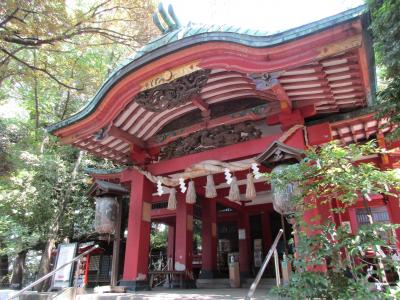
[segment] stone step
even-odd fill
[[[21,300],[71,300],[75,299],[75,295],[88,293],[84,289],[78,288],[75,292],[75,288],[70,287],[56,292],[46,292],[26,291],[16,299]],[[0,300],[6,300],[10,297],[18,292],[17,290],[0,290]]]
[[[196,284],[197,288],[218,289],[226,288],[230,288],[230,282],[228,278],[215,278],[213,279],[197,279]],[[261,279],[259,283],[257,288],[260,289],[269,289],[275,286],[277,284],[276,283],[275,279],[271,278],[263,278],[265,279]],[[241,282],[241,287],[244,288],[249,288],[253,282],[255,278],[249,278]]]
[[[19,298],[16,299],[23,300],[48,300],[55,299],[54,297],[58,294],[51,292],[42,292],[28,291],[17,297]],[[17,290],[0,290],[0,300],[6,300],[18,292]]]
[[[183,299],[202,300],[216,299],[221,300],[231,300],[235,299],[237,300],[244,299],[244,296],[247,294],[248,290],[243,288],[210,289],[166,289],[158,288],[151,291],[139,291],[135,293],[128,293],[124,294],[118,293],[91,294],[79,295],[75,300],[161,300],[179,300]],[[267,291],[260,289],[258,289],[252,299],[257,300],[278,300],[267,295]]]

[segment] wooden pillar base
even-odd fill
[[[148,291],[150,290],[149,281],[147,280],[121,280],[119,284],[120,286],[127,287],[125,288],[129,291]]]
[[[178,279],[174,279],[172,282],[172,288],[176,288],[191,289],[197,288],[196,283],[194,279],[192,279],[186,278],[182,280],[182,282]]]
[[[253,277],[254,276],[251,276],[250,272],[246,271],[241,271],[240,274],[240,278],[242,282],[244,279],[245,279]]]
[[[200,272],[199,277],[199,279],[211,279],[216,278],[216,271],[214,270],[203,270],[203,268]]]

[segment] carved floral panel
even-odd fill
[[[150,89],[140,92],[135,98],[136,102],[147,110],[155,112],[161,112],[172,108],[177,107],[189,102],[199,94],[202,88],[207,82],[210,70],[199,70],[184,76],[176,79],[168,83],[162,84]]]
[[[189,136],[175,140],[161,149],[160,155],[160,159],[169,159],[186,155],[192,153],[200,152],[211,149],[259,138],[261,135],[261,131],[257,128],[256,128],[252,122],[244,122],[237,124],[220,126],[215,128],[202,130],[191,134]]]

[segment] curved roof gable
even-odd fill
[[[178,28],[167,33],[158,38],[154,39],[142,48],[133,56],[123,61],[120,65],[107,79],[94,97],[81,111],[66,119],[50,126],[46,129],[51,133],[81,120],[93,113],[97,107],[102,101],[107,92],[120,80],[125,76],[130,73],[152,61],[181,49],[189,47],[197,44],[209,42],[223,42],[234,43],[255,48],[265,48],[279,45],[327,29],[331,27],[354,19],[361,15],[365,10],[367,6],[363,5],[330,17],[282,32],[270,35],[263,31],[244,29],[234,26],[199,25],[193,24]]]

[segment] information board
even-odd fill
[[[63,288],[71,286],[73,267],[75,263],[71,263],[58,271],[54,274],[53,279],[53,288]],[[74,258],[76,254],[77,243],[71,243],[67,244],[60,244],[58,248],[57,260],[54,270],[60,267]]]

